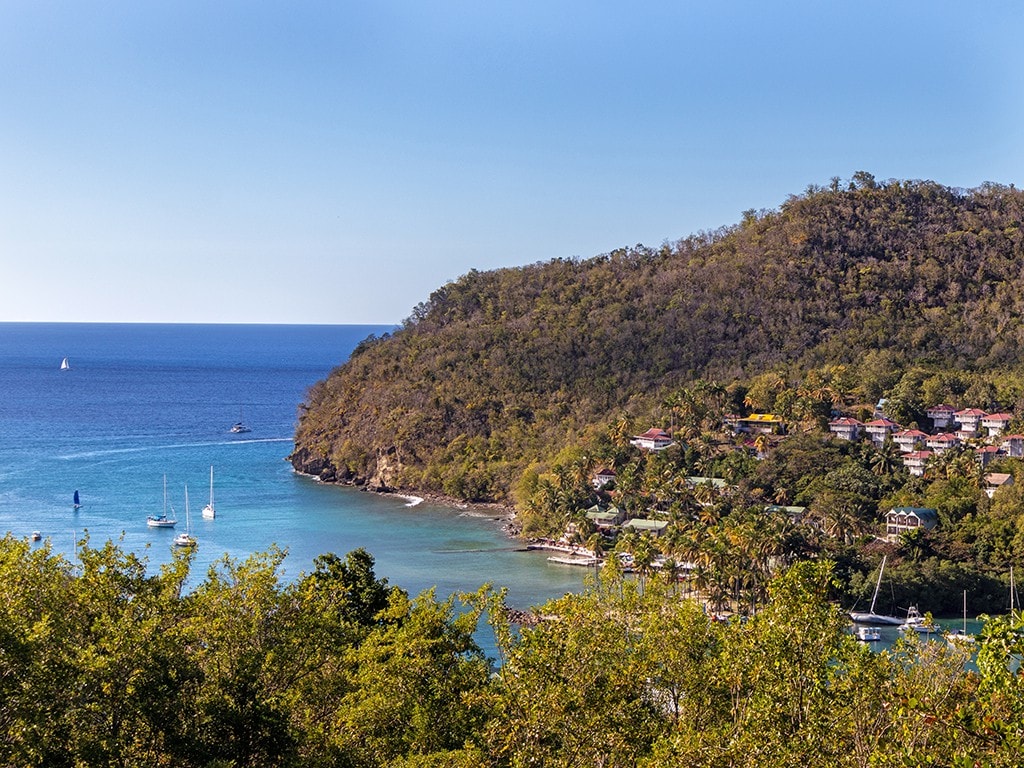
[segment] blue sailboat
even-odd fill
[[[80,500],[80,495],[78,490],[76,489],[73,495],[73,505],[75,510],[79,509],[81,505]]]

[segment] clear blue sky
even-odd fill
[[[61,2],[0,0],[0,321],[384,323],[401,321],[438,286],[466,272],[604,252],[635,243],[651,245],[736,222],[746,208],[776,208],[788,195],[864,169],[879,178],[926,179],[969,188],[988,181],[1019,185],[1024,177],[1024,6],[1018,2],[553,2],[250,2]]]

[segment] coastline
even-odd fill
[[[510,538],[522,540],[521,529],[516,519],[515,509],[511,505],[494,502],[469,502],[441,494],[407,489],[391,489],[373,488],[368,485],[349,481],[325,480],[317,474],[303,472],[297,469],[292,469],[296,474],[313,479],[317,482],[329,485],[357,488],[363,492],[389,496],[405,499],[408,507],[414,507],[424,503],[475,513],[482,517],[490,517],[500,522],[502,531]]]

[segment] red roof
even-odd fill
[[[938,412],[944,412],[953,413],[957,410],[953,407],[945,404],[941,404],[927,408],[927,413]]]
[[[942,433],[929,437],[928,440],[931,441],[954,442],[960,440],[956,435],[949,433]]]
[[[856,419],[848,417],[843,417],[829,422],[829,426],[862,426],[862,422]]]
[[[928,437],[927,434],[919,430],[913,429],[896,432],[893,436],[894,438],[905,437],[917,438]]]
[[[1010,413],[997,413],[985,416],[985,420],[1000,421],[1011,421],[1014,417],[1014,415]]]
[[[984,417],[988,415],[987,413],[982,410],[975,408],[968,408],[956,412],[955,415],[959,417],[960,416],[967,416]]]
[[[909,459],[927,459],[933,455],[932,451],[923,450],[921,451],[916,451],[907,453],[903,455],[904,460]]]
[[[872,426],[894,428],[899,428],[900,425],[889,419],[884,417],[865,423],[864,427]]]

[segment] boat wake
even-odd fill
[[[409,507],[413,507],[421,504],[424,500],[422,497],[403,495],[398,496],[403,499],[407,502],[404,506]]]
[[[155,451],[199,448],[209,446],[228,446],[259,443],[270,443],[291,442],[292,438],[282,437],[280,438],[265,438],[238,440],[229,440],[208,442],[181,443],[165,445],[142,446],[127,448],[113,448],[79,452],[56,456],[57,460],[67,461],[88,458],[94,458],[111,455],[116,455],[151,452]]]

